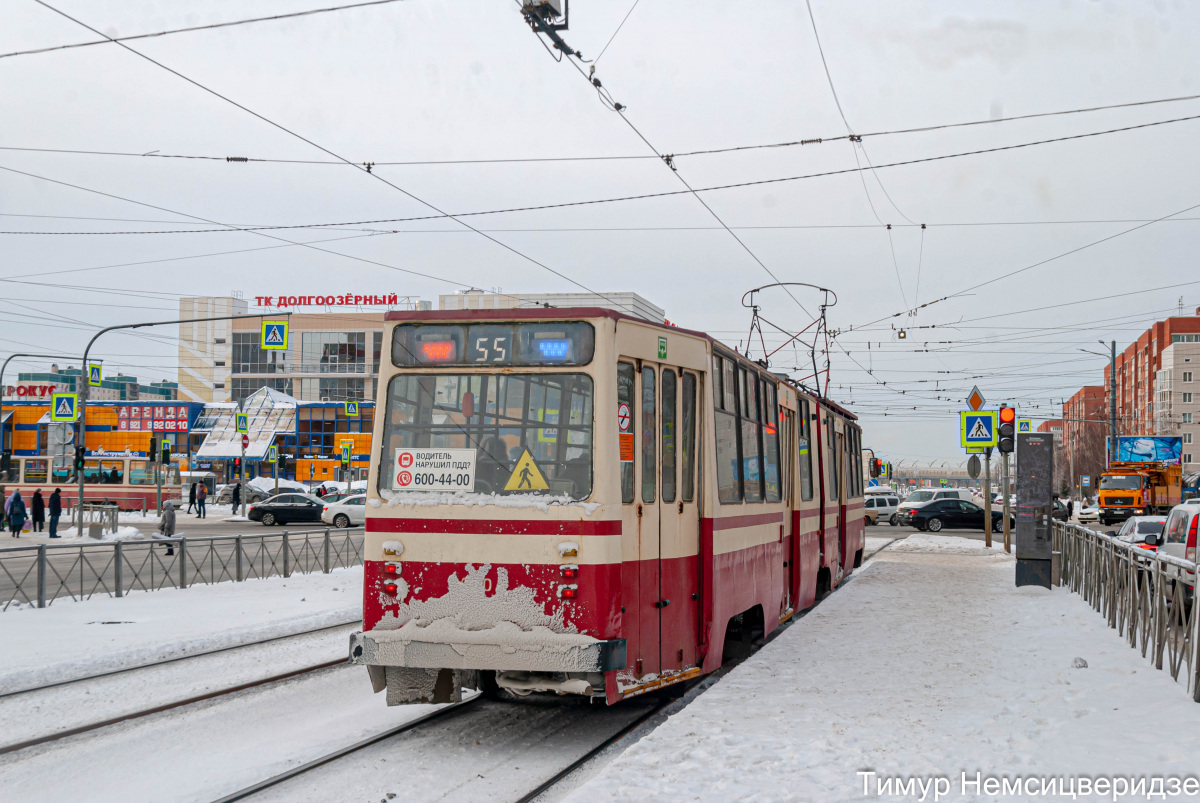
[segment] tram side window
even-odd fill
[[[124,461],[119,460],[115,461],[101,461],[101,470],[102,482],[108,484],[122,484],[124,481]]]
[[[635,498],[635,467],[632,441],[633,437],[633,418],[632,413],[629,417],[629,431],[620,437],[627,437],[630,442],[627,449],[619,442],[622,503],[633,503]],[[628,363],[618,363],[618,403],[626,405],[627,409],[632,411],[634,407],[635,381],[635,370],[633,365]]]
[[[131,461],[129,469],[129,485],[156,485],[153,464],[149,461]]]
[[[671,503],[675,501],[676,495],[676,407],[677,388],[675,371],[663,368],[661,380],[661,417],[662,459],[662,502]]]
[[[647,503],[654,502],[656,498],[657,471],[656,450],[656,369],[650,365],[642,368],[642,405],[641,409],[642,455],[642,470],[641,493],[642,501]]]
[[[761,442],[761,414],[759,384],[754,374],[743,368],[739,369],[743,392],[741,397],[742,403],[741,439],[742,443],[744,498],[746,502],[758,502],[763,500],[762,479]]]
[[[805,501],[813,500],[812,461],[812,440],[811,411],[808,401],[800,400],[797,432],[799,472],[801,487],[801,498]]]
[[[57,465],[52,468],[53,484],[61,484],[72,483],[76,481],[76,477],[73,462],[69,458],[66,465]]]
[[[863,496],[862,452],[861,441],[861,430],[856,427],[851,429],[853,437],[852,449],[851,453],[853,466],[852,481],[853,482],[851,495],[855,497]]]
[[[696,376],[685,372],[682,376],[682,394],[680,443],[682,475],[681,480],[682,501],[693,502],[695,494],[695,439],[696,417]]]
[[[47,482],[48,470],[48,461],[44,459],[29,459],[24,462],[24,483],[31,483],[44,484]]]
[[[840,460],[841,453],[834,430],[833,416],[826,416],[826,440],[827,446],[829,482],[829,501],[835,501],[839,498]]]
[[[776,387],[773,383],[763,380],[762,385],[763,428],[765,499],[769,502],[781,501],[778,418],[778,409],[776,397]]]
[[[94,484],[103,482],[100,475],[100,462],[96,460],[85,460],[83,471],[85,484]]]
[[[715,409],[714,423],[716,442],[718,500],[722,504],[733,504],[741,502],[741,464],[738,441],[738,423],[735,400],[736,394],[732,361],[714,355],[714,395]]]

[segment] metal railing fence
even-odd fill
[[[330,571],[362,564],[363,527],[344,529],[327,529],[248,535],[113,540],[66,544],[44,544],[0,548],[0,612],[17,603],[44,608],[63,596],[79,601],[99,594],[120,597],[139,590],[147,591],[270,577]]]
[[[1200,620],[1193,588],[1198,564],[1159,552],[1151,551],[1075,524],[1054,522],[1051,547],[1061,555],[1059,584],[1078,594],[1106,619],[1109,626],[1159,669],[1166,669],[1176,682],[1183,675],[1193,701],[1200,702]]]

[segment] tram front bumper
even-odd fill
[[[607,672],[626,668],[626,639],[599,640],[589,636],[555,633],[543,627],[528,631],[515,626],[476,631],[455,631],[452,635],[433,627],[421,628],[409,626],[392,630],[374,630],[350,635],[349,658],[351,663],[368,665],[431,669],[524,671],[535,672]]]

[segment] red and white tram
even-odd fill
[[[757,634],[769,632],[841,582],[862,560],[864,531],[860,431],[854,415],[730,351],[705,334],[656,324],[605,309],[389,312],[390,359],[381,368],[366,522],[363,629],[351,638],[351,660],[367,666],[376,691],[387,690],[387,704],[458,700],[463,688],[569,692],[611,702],[716,670],[725,656]]]
[[[179,500],[183,488],[178,464],[161,467],[143,457],[130,457],[118,454],[87,457],[84,462],[84,502],[116,504],[121,510],[154,509],[157,502],[158,484],[161,479],[163,500]],[[78,478],[70,456],[65,465],[54,466],[54,458],[47,456],[13,456],[8,474],[0,474],[0,482],[8,491],[19,490],[27,503],[36,489],[48,498],[54,489],[60,490],[65,506],[78,502]],[[156,476],[156,469],[162,476]]]

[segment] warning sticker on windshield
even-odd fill
[[[465,449],[397,448],[394,456],[392,489],[397,490],[430,491],[473,491],[475,483],[476,449]]]

